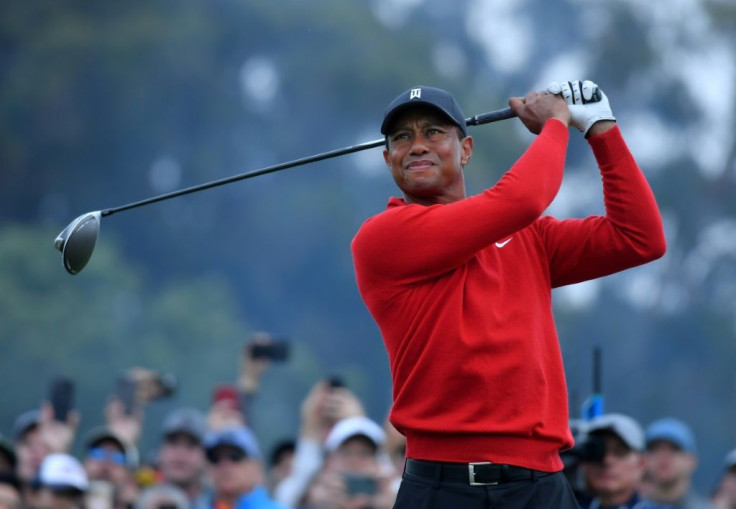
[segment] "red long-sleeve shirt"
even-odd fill
[[[475,196],[445,205],[422,206],[391,197],[387,210],[365,221],[352,243],[357,284],[363,299],[379,327],[388,353],[393,381],[393,404],[390,420],[407,438],[408,458],[452,462],[489,461],[554,472],[562,469],[559,452],[573,445],[568,426],[567,393],[561,354],[552,313],[551,288],[600,277],[656,259],[665,252],[665,241],[659,212],[652,192],[616,128],[589,140],[602,175],[606,215],[562,221],[542,214],[555,197],[561,185],[569,131],[561,122],[551,119],[523,155],[496,185]]]

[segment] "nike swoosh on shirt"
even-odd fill
[[[508,238],[508,239],[502,242],[495,242],[496,247],[501,248],[502,248],[512,240],[512,238]]]

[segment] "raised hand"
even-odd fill
[[[575,80],[576,81],[553,82],[548,85],[546,91],[551,94],[562,96],[567,104],[571,117],[570,125],[583,132],[586,138],[590,135],[590,131],[594,124],[600,121],[610,121],[615,122],[607,96],[602,91],[594,82],[587,80],[583,81]]]

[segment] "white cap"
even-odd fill
[[[335,424],[325,440],[325,448],[326,452],[331,453],[340,447],[344,442],[353,437],[358,436],[365,436],[378,447],[384,444],[386,436],[384,431],[375,421],[363,416],[357,416],[344,419],[339,421]]]
[[[67,454],[59,453],[46,455],[41,465],[39,472],[39,481],[42,486],[54,489],[65,489],[72,488],[83,492],[87,490],[88,486],[88,478],[80,462],[75,458]]]
[[[639,452],[643,451],[645,447],[645,437],[644,432],[640,425],[632,418],[623,414],[613,413],[599,416],[589,421],[586,430],[588,434],[598,431],[609,431],[616,435],[631,449]]]

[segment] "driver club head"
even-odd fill
[[[84,214],[78,217],[67,226],[56,238],[54,244],[56,248],[62,253],[62,259],[63,265],[69,274],[75,275],[85,267],[89,260],[94,250],[99,233],[99,228],[101,216],[101,211],[96,211]]]

